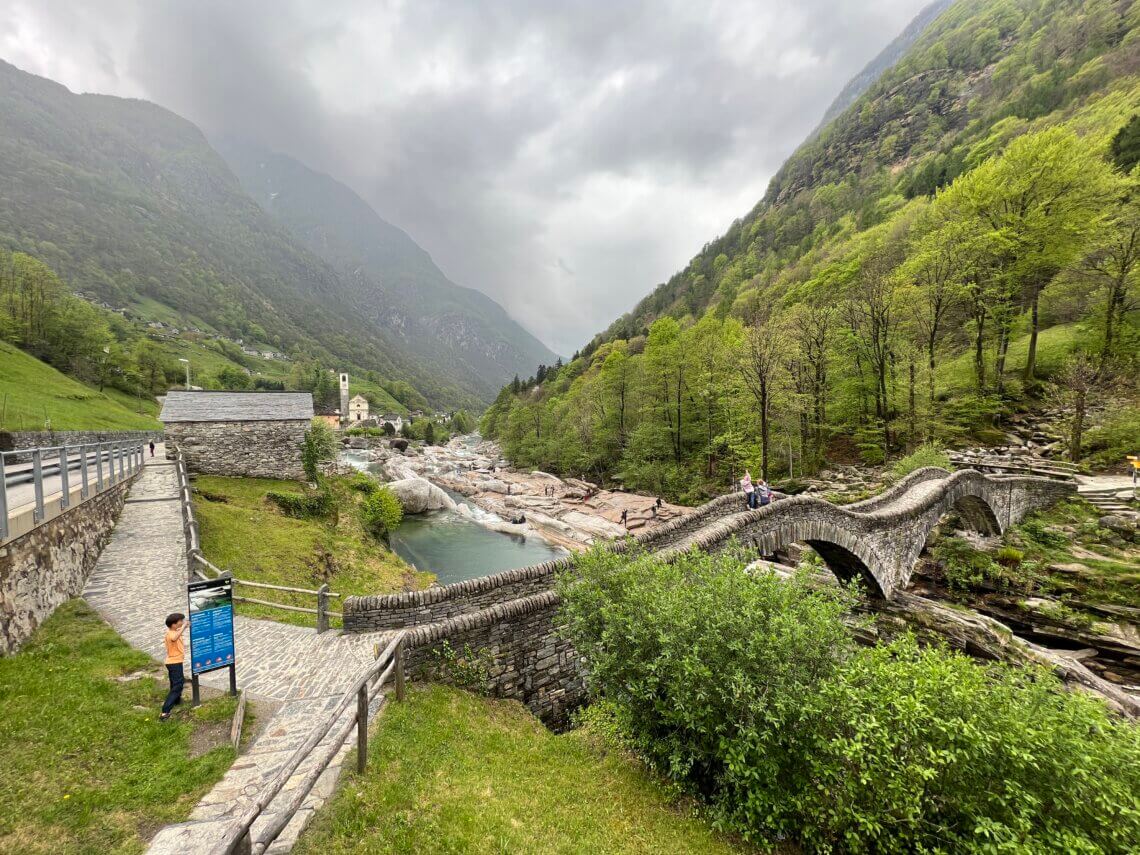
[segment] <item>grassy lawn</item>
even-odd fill
[[[374,729],[368,770],[362,778],[351,774],[334,798],[321,810],[294,850],[298,855],[359,852],[685,853],[723,853],[749,851],[718,835],[688,809],[675,804],[641,766],[615,752],[605,752],[587,732],[552,734],[519,703],[486,699],[454,689],[435,685],[413,687],[406,703],[388,705]]]
[[[197,476],[194,480],[194,506],[199,519],[204,555],[217,566],[250,581],[314,589],[327,582],[331,590],[345,595],[385,593],[427,587],[433,575],[415,570],[364,531],[355,510],[361,495],[350,489],[343,478],[329,478],[339,511],[330,518],[297,519],[286,516],[265,496],[269,492],[301,492],[301,483],[268,479]],[[240,602],[239,612],[307,626],[314,625],[315,617]],[[310,608],[315,607],[314,597],[239,587],[239,594]],[[340,611],[336,599],[332,610]]]
[[[45,363],[6,343],[0,342],[0,430],[43,430],[47,419],[55,430],[140,430],[156,429],[161,426],[152,415],[137,415],[134,399],[117,392],[100,392],[68,377]],[[153,413],[158,409],[152,401],[145,412]]]
[[[1037,377],[1047,377],[1059,368],[1063,361],[1076,347],[1081,330],[1077,324],[1063,324],[1040,330],[1037,345]],[[976,381],[974,372],[973,351],[968,349],[956,357],[942,361],[937,370],[937,391],[952,396],[974,391]],[[1024,369],[1028,352],[1029,334],[1015,334],[1010,343],[1006,363],[1006,385],[1011,394],[1020,392],[1021,376]],[[992,376],[994,354],[992,348],[987,348],[985,355],[988,382],[992,382]]]
[[[158,722],[158,713],[166,690],[162,667],[128,646],[80,599],[62,605],[39,629],[20,653],[0,659],[0,720],[3,724],[5,752],[0,768],[0,853],[125,853],[142,851],[148,838],[163,825],[184,820],[204,792],[222,775],[235,757],[227,737],[235,700],[221,697],[191,712],[186,704],[170,722]],[[142,671],[142,677],[120,682],[114,678]]]

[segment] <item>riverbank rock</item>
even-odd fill
[[[423,478],[407,478],[391,482],[386,485],[397,496],[406,514],[417,514],[432,510],[454,510],[456,506],[454,501],[441,489]]]

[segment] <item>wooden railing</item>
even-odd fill
[[[174,445],[175,462],[187,549],[187,577],[195,576],[201,579],[215,578],[230,573],[216,566],[205,557],[202,551],[199,526],[193,509],[190,484],[184,458],[179,447]],[[329,629],[329,619],[333,617],[343,619],[343,612],[329,609],[330,598],[340,598],[341,594],[330,591],[326,583],[317,590],[249,581],[230,574],[235,586],[265,590],[269,590],[315,597],[316,602],[314,608],[286,604],[248,596],[234,596],[234,601],[286,611],[315,615],[317,633],[323,633]]]
[[[357,732],[357,770],[362,773],[366,768],[368,752],[367,744],[370,706],[374,698],[379,698],[378,713],[388,698],[382,691],[386,681],[393,680],[397,702],[405,700],[404,657],[405,631],[399,631],[371,665],[362,672],[344,694],[334,711],[313,729],[303,744],[297,748],[284,765],[210,851],[214,855],[248,854],[262,855],[286,827],[311,791],[319,778],[332,762],[355,727]],[[316,759],[301,781],[289,790],[286,804],[274,806],[269,823],[254,836],[252,826],[280,794],[302,763],[315,754]],[[332,738],[325,741],[331,732]]]

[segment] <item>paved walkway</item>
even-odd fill
[[[239,815],[323,716],[335,706],[345,688],[374,657],[374,646],[385,638],[383,633],[343,636],[334,631],[318,635],[315,630],[238,616],[235,620],[238,684],[251,698],[272,701],[277,707],[271,720],[210,793],[196,806],[188,822],[163,829],[153,840],[149,852],[159,855],[204,851],[231,817]],[[135,482],[114,531],[85,588],[84,598],[131,644],[161,661],[165,615],[187,609],[185,548],[174,464],[164,460],[161,449]],[[341,766],[337,761],[328,770],[271,852],[287,852],[315,809],[329,796]],[[202,683],[222,689],[228,688],[228,670],[203,676]]]

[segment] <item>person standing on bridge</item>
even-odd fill
[[[756,497],[755,490],[750,473],[747,469],[741,481],[741,486],[745,495],[746,503],[746,508],[753,509],[756,507]]]
[[[165,620],[166,630],[164,641],[166,652],[165,663],[168,674],[170,689],[164,701],[160,717],[161,721],[168,720],[174,706],[181,703],[184,681],[185,646],[184,635],[187,625],[183,613],[170,613]]]

